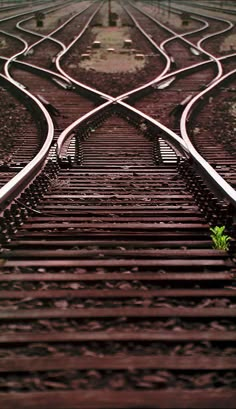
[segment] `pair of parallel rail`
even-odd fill
[[[51,77],[68,97],[74,95],[72,87],[95,100],[96,107],[87,106],[88,112],[76,119],[60,133],[61,126],[66,123],[60,114],[63,103],[55,116],[54,105],[42,98],[35,98],[12,79],[0,78],[17,88],[20,94],[29,97],[43,118],[45,142],[37,156],[7,184],[0,190],[3,213],[1,224],[3,245],[1,257],[2,262],[0,278],[2,289],[0,296],[1,303],[0,368],[4,382],[0,396],[4,409],[15,407],[35,409],[41,407],[73,408],[194,407],[234,407],[235,357],[235,328],[234,287],[235,267],[230,254],[212,249],[209,233],[209,225],[224,224],[233,235],[235,192],[194,149],[188,137],[186,124],[197,103],[207,96],[215,86],[224,84],[235,72],[225,74],[191,99],[178,104],[177,115],[181,114],[181,136],[133,105],[139,97],[154,90],[166,89],[190,71],[198,70],[199,66],[163,74],[149,84],[116,98],[97,91],[76,81],[62,70],[60,60],[66,52],[66,47],[54,62],[60,74],[42,68],[45,84]],[[28,87],[32,88],[39,69],[21,62],[11,61],[17,80],[23,77],[21,67],[29,70]],[[203,67],[214,66],[220,67],[223,59],[214,59],[202,63]],[[57,161],[52,146],[55,128],[60,135],[57,142]],[[166,68],[174,64],[166,53]]]

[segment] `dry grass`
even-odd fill
[[[230,110],[230,114],[236,118],[236,103],[233,103],[231,106]]]
[[[220,47],[220,51],[223,52],[229,52],[229,53],[236,50],[236,34],[231,34],[224,40]]]
[[[6,48],[7,47],[7,43],[6,40],[2,39],[1,41],[0,39],[0,48]]]

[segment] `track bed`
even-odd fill
[[[140,407],[140,402],[148,402],[148,407],[157,407],[164,400],[164,407],[188,407],[188,401],[200,408],[207,401],[201,397],[209,387],[216,398],[208,394],[207,403],[213,408],[217,399],[230,407],[234,392],[235,348],[235,291],[231,287],[235,269],[226,253],[212,249],[208,224],[179,173],[177,163],[157,165],[154,153],[154,141],[146,138],[137,130],[120,118],[113,116],[81,143],[83,151],[83,161],[71,169],[57,169],[57,175],[52,177],[50,186],[37,207],[37,213],[31,212],[2,252],[0,307],[1,332],[0,339],[0,366],[3,380],[0,385],[1,397],[6,409],[12,407],[18,398],[18,408],[49,406],[51,398],[56,400],[58,407],[69,408]],[[178,406],[174,406],[172,398],[181,389],[181,396]],[[140,161],[139,150],[140,144],[146,157]],[[116,160],[110,164],[111,156],[117,148]],[[113,145],[109,144],[109,133],[113,133]]]

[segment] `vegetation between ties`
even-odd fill
[[[215,226],[214,228],[210,228],[211,233],[212,232],[211,236],[210,236],[213,242],[213,247],[214,249],[228,251],[229,249],[229,243],[231,239],[231,237],[227,235],[224,234],[225,228],[225,226]]]

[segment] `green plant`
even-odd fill
[[[227,251],[229,250],[229,242],[231,239],[231,237],[227,235],[223,234],[225,230],[225,226],[215,226],[214,228],[210,228],[210,231],[214,234],[211,234],[211,238],[213,242],[213,248],[215,249]]]

